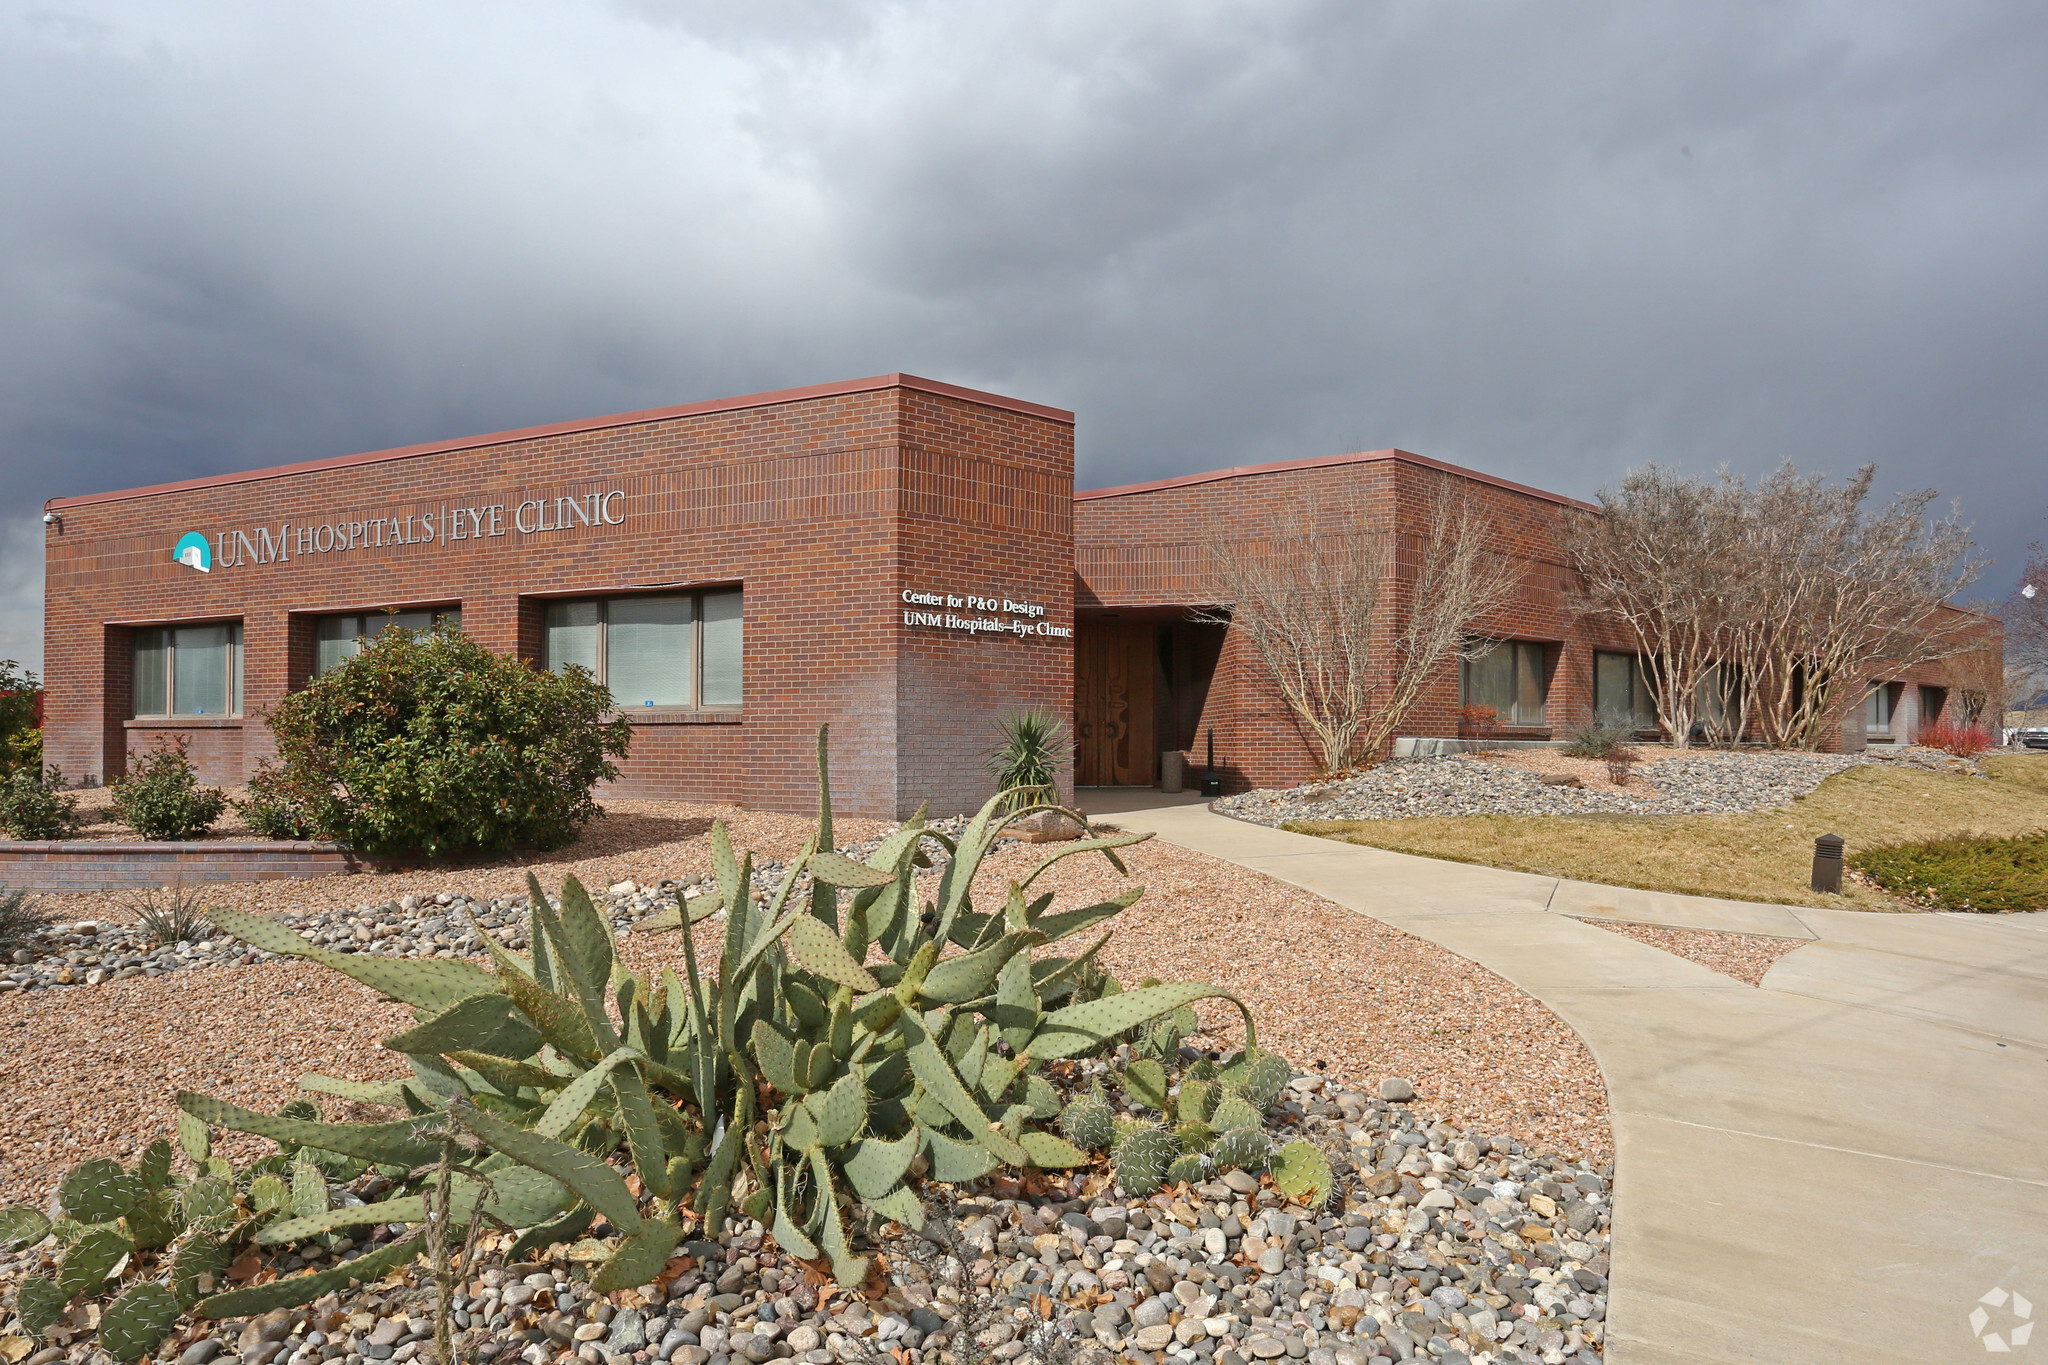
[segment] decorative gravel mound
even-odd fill
[[[735,1219],[722,1242],[688,1239],[654,1284],[598,1296],[587,1281],[610,1233],[508,1267],[490,1254],[511,1239],[487,1237],[478,1269],[463,1276],[453,1308],[459,1358],[502,1365],[764,1365],[782,1358],[808,1365],[955,1365],[970,1360],[1037,1360],[1109,1365],[1113,1358],[1244,1365],[1266,1359],[1306,1360],[1311,1365],[1370,1365],[1410,1359],[1516,1362],[1598,1361],[1605,1332],[1611,1170],[1537,1154],[1510,1137],[1462,1131],[1328,1078],[1295,1076],[1267,1122],[1277,1141],[1308,1138],[1330,1155],[1338,1189],[1321,1208],[1288,1203],[1269,1182],[1238,1173],[1139,1200],[1120,1194],[1103,1172],[1085,1173],[1030,1193],[1003,1179],[962,1188],[926,1187],[932,1213],[923,1234],[884,1236],[885,1272],[852,1296],[779,1251],[757,1223]],[[417,1263],[403,1275],[250,1321],[189,1323],[158,1358],[244,1365],[356,1365],[432,1358],[431,1292]],[[93,1361],[97,1345],[85,1325],[33,1354],[36,1365]],[[36,1270],[48,1246],[0,1258],[0,1286]],[[380,1228],[367,1245],[342,1249],[349,1260],[390,1236]],[[0,1339],[30,1342],[7,1320]]]
[[[1391,760],[1357,777],[1287,790],[1257,790],[1217,802],[1219,811],[1252,822],[1277,826],[1296,821],[1370,820],[1444,816],[1632,814],[1636,815],[1739,814],[1781,807],[1816,788],[1825,779],[1867,760],[1863,756],[1791,752],[1704,751],[1683,753],[1640,765],[1631,783],[1646,783],[1640,796],[1625,788],[1602,790],[1546,785],[1535,772],[1463,755]]]

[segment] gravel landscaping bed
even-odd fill
[[[757,1224],[735,1220],[722,1242],[687,1240],[654,1284],[601,1296],[588,1289],[589,1268],[609,1250],[595,1237],[507,1267],[487,1255],[511,1239],[487,1238],[453,1305],[462,1358],[539,1365],[762,1365],[774,1361],[963,1365],[971,1360],[1250,1362],[1302,1358],[1314,1365],[1365,1365],[1420,1356],[1448,1364],[1599,1359],[1604,1330],[1611,1170],[1544,1155],[1508,1136],[1456,1129],[1395,1100],[1406,1084],[1390,1079],[1378,1091],[1297,1075],[1268,1119],[1277,1136],[1311,1138],[1331,1156],[1338,1187],[1323,1207],[1289,1205],[1267,1181],[1239,1172],[1138,1200],[1119,1194],[1106,1171],[1074,1175],[1033,1196],[1004,1179],[927,1190],[933,1213],[922,1233],[882,1237],[881,1274],[852,1296],[778,1250]],[[432,1358],[431,1295],[414,1270],[249,1322],[190,1323],[159,1358],[187,1365],[356,1365]],[[27,1357],[37,1365],[94,1359],[87,1327]],[[34,1249],[0,1259],[0,1284],[38,1269],[44,1254]],[[10,1321],[0,1340],[28,1344]]]
[[[1296,821],[1376,820],[1434,816],[1631,814],[1636,815],[1739,814],[1783,807],[1810,792],[1828,777],[1865,762],[1892,762],[1951,771],[1921,749],[1881,755],[1847,755],[1781,751],[1713,750],[1676,751],[1647,748],[1628,784],[1617,788],[1603,778],[1582,787],[1546,784],[1537,766],[1562,768],[1567,761],[1519,766],[1512,755],[1457,755],[1390,760],[1358,776],[1283,790],[1257,790],[1217,801],[1218,811],[1251,822],[1277,826]]]
[[[1783,957],[1805,944],[1806,940],[1713,931],[1705,931],[1587,919],[1581,920],[1676,955],[1752,986],[1760,986],[1764,975]]]

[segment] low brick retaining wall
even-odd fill
[[[11,890],[50,892],[89,892],[221,882],[241,882],[337,875],[357,870],[353,856],[339,846],[325,843],[253,840],[190,842],[0,841],[0,884]]]

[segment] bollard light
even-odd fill
[[[1813,891],[1834,894],[1840,894],[1842,880],[1844,839],[1839,835],[1825,834],[1815,839],[1811,884]]]

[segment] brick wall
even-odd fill
[[[769,809],[807,809],[814,803],[813,730],[831,723],[835,798],[848,813],[898,815],[928,796],[941,814],[971,803],[989,787],[978,766],[993,713],[1021,705],[1067,706],[1072,640],[1050,636],[1010,641],[905,626],[901,590],[927,584],[981,587],[1046,603],[1052,620],[1071,625],[1072,414],[896,374],[847,384],[608,418],[107,496],[53,500],[64,524],[48,534],[45,753],[72,778],[112,778],[156,732],[187,734],[206,781],[239,782],[272,748],[260,712],[310,675],[315,616],[387,607],[460,606],[464,630],[491,648],[537,659],[547,600],[648,588],[744,585],[745,699],[740,712],[633,713],[633,745],[614,794],[732,800]],[[133,626],[238,619],[244,627],[244,715],[239,719],[129,722],[130,630]],[[594,524],[541,531],[535,504],[596,497]],[[204,575],[171,561],[171,546],[190,529],[217,543],[214,571]],[[263,563],[263,529],[288,549]],[[302,551],[298,534],[316,526],[330,529]],[[353,547],[321,553],[329,536]]]
[[[301,842],[243,841],[193,842],[48,842],[0,841],[0,883],[12,889],[56,893],[125,890],[216,882],[247,882],[346,874],[356,870],[348,855],[336,846]]]

